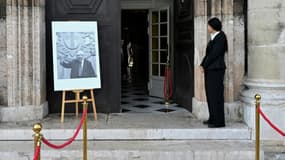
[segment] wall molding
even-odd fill
[[[153,8],[153,0],[121,0],[121,9],[149,9]]]

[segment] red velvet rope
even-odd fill
[[[36,146],[35,152],[34,155],[34,160],[38,160],[39,159],[40,151],[40,146]]]
[[[280,134],[280,135],[285,136],[285,132],[280,129],[269,120],[269,119],[264,113],[261,109],[262,108],[258,107],[258,111],[260,114],[269,125]]]
[[[172,83],[171,74],[170,67],[166,66],[165,69],[164,85],[164,96],[167,101],[169,100],[172,95]]]
[[[48,146],[55,149],[60,149],[64,148],[73,142],[77,136],[80,130],[87,115],[87,109],[85,109],[83,113],[82,117],[80,121],[80,123],[77,128],[75,133],[74,134],[72,138],[71,138],[66,142],[60,145],[53,144],[48,141],[48,140],[43,137],[42,140],[42,142],[46,144]]]

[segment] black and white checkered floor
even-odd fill
[[[170,103],[167,107],[166,104],[165,106],[164,99],[160,98],[152,97],[148,95],[147,87],[141,84],[122,84],[122,93],[121,102],[122,112],[135,113],[165,113],[184,112],[188,112],[187,110],[174,103]]]

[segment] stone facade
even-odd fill
[[[1,36],[5,37],[6,41],[1,41],[1,65],[5,65],[2,70],[0,87],[2,95],[1,99],[0,116],[0,121],[19,121],[43,118],[48,112],[48,109],[46,100],[45,57],[45,12],[44,8],[45,4],[45,0],[36,0],[32,1],[26,0],[22,1],[18,0],[7,0],[6,15],[6,19],[0,22],[3,26],[4,30],[1,29]]]
[[[217,16],[222,20],[224,26],[224,30],[228,37],[229,51],[226,57],[227,68],[225,79],[225,111],[227,120],[243,121],[250,127],[254,129],[254,116],[255,118],[254,95],[259,92],[262,97],[262,107],[266,114],[279,126],[284,129],[285,122],[284,118],[285,110],[285,24],[285,1],[281,0],[274,0],[270,1],[262,0],[252,0],[248,1],[248,26],[246,26],[245,13],[245,0],[233,0],[223,1],[211,0],[207,1],[195,0],[194,26],[195,52],[195,95],[193,99],[193,113],[200,119],[207,119],[208,113],[204,89],[204,75],[198,69],[202,59],[205,54],[205,48],[209,39],[207,32],[207,21],[210,17]],[[48,113],[48,109],[46,99],[46,87],[45,28],[45,0],[7,0],[6,13],[6,17],[0,20],[0,38],[5,40],[0,42],[0,58],[1,62],[0,67],[0,121],[17,121],[37,119],[41,119]],[[284,140],[274,131],[262,120],[262,138],[266,140]],[[248,49],[248,70],[245,74],[245,67],[246,45]],[[169,3],[169,0],[161,0],[160,3],[154,3],[154,1],[148,1],[148,6],[152,6],[165,2]],[[244,31],[248,28],[248,32]]]
[[[0,39],[3,41],[0,41],[0,62],[1,60],[0,69],[0,76],[1,74],[0,83],[0,105],[7,105],[8,101],[7,103],[7,63],[6,56],[7,58],[6,53],[7,45],[5,40],[6,38],[6,22],[5,18],[1,19],[0,20],[0,29],[1,27],[0,34]]]
[[[244,83],[246,87],[242,92],[242,98],[244,110],[244,120],[247,125],[252,128],[255,128],[255,109],[252,97],[257,93],[261,94],[262,99],[261,102],[261,106],[266,115],[278,126],[285,131],[285,122],[284,118],[285,112],[285,64],[284,66],[285,54],[285,1],[281,0],[275,0],[270,2],[263,0],[252,0],[248,2],[248,72]],[[261,118],[261,133],[263,139],[268,140],[284,140],[282,136],[279,135],[273,130]]]

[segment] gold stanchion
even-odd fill
[[[260,102],[261,96],[258,94],[255,95],[256,105],[256,127],[255,125],[256,129],[256,160],[259,160],[260,158],[260,117],[259,112],[258,110],[260,106]]]
[[[170,104],[168,100],[165,100],[166,113],[168,113],[169,107]]]
[[[87,160],[87,115],[86,115],[83,126],[83,160]],[[87,106],[88,106],[87,102],[88,98],[87,96],[83,96],[83,102],[84,100],[83,107],[84,111],[87,110]]]
[[[170,105],[168,104],[170,104],[168,100],[165,100],[165,105],[168,106]]]
[[[42,145],[41,144],[41,137],[42,137],[41,133],[40,133],[42,129],[42,125],[40,123],[36,123],[36,125],[35,123],[33,127],[34,135],[34,152],[36,152],[37,145],[38,146]],[[38,159],[39,160],[40,160],[40,154]]]

